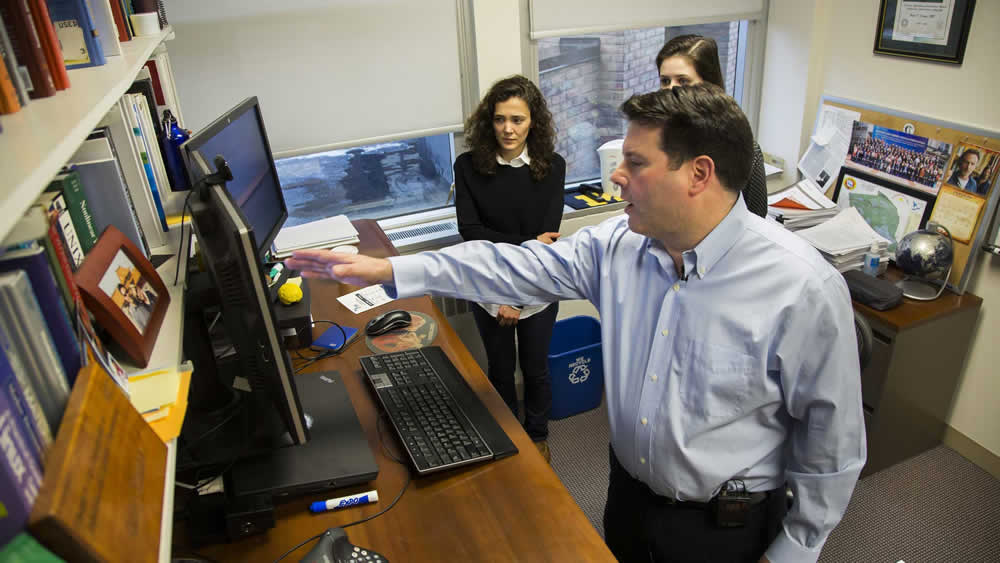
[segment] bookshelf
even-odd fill
[[[0,222],[0,239],[6,236],[14,223],[10,218],[19,217],[23,214],[109,110],[127,90],[154,49],[164,41],[174,38],[172,28],[168,27],[155,36],[137,37],[122,44],[123,56],[108,57],[108,63],[102,66],[68,71],[71,87],[50,97],[32,101],[18,112],[0,117],[3,130],[0,134],[0,170],[3,170],[4,180],[0,187],[0,216],[8,219]]]
[[[0,116],[0,169],[5,179],[0,185],[0,223],[0,240],[7,236],[16,221],[30,206],[80,145],[131,85],[145,62],[162,42],[174,38],[173,29],[168,27],[155,36],[137,37],[122,44],[122,56],[108,57],[108,63],[102,66],[68,71],[71,87],[50,97],[32,101],[17,113]],[[183,299],[184,282],[174,286],[176,256],[157,268],[171,296],[171,303],[161,328],[149,366],[178,365],[182,359]],[[167,444],[166,476],[163,486],[163,508],[158,555],[158,561],[170,561],[174,495],[174,469],[176,461],[176,439]],[[185,278],[185,263],[181,263],[180,280]],[[125,365],[130,372],[138,367]]]

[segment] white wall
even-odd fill
[[[1000,133],[1000,104],[995,100],[1000,84],[996,63],[1000,32],[995,24],[1000,20],[1000,1],[990,0],[977,3],[963,66],[927,63],[895,57],[877,56],[872,53],[879,0],[771,0],[763,100],[769,109],[761,114],[761,131],[782,148],[801,150],[811,130],[819,97],[823,93]],[[1000,394],[1000,352],[995,345],[1000,328],[1000,259],[980,255],[980,262],[968,290],[984,298],[979,327],[950,414],[949,425],[995,455],[1000,455],[1000,415],[993,405]],[[790,110],[793,102],[802,106],[804,111]],[[818,75],[820,88],[809,87]],[[771,144],[762,139],[761,145],[771,150]]]

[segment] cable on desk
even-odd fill
[[[314,363],[330,357],[336,356],[342,353],[352,342],[345,342],[341,347],[334,350],[328,349],[320,349],[310,346],[309,350],[317,353],[316,355],[309,357],[304,356],[296,350],[295,353],[298,358],[306,361],[293,369],[296,374]],[[312,327],[319,323],[324,323],[336,326],[340,331],[343,340],[347,341],[346,333],[341,325],[333,321],[323,320],[317,320],[312,322]]]

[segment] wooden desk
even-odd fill
[[[870,362],[862,373],[862,394],[867,435],[868,460],[862,475],[867,475],[918,454],[939,444],[943,437],[954,394],[968,353],[982,299],[968,292],[960,296],[946,290],[938,299],[931,301],[917,301],[906,298],[899,307],[886,311],[878,311],[854,301],[854,308],[869,320],[873,334],[873,348]],[[889,269],[885,278],[895,281],[901,277],[899,270]]]
[[[314,320],[337,320],[360,329],[374,315],[397,308],[427,313],[439,323],[439,333],[434,344],[440,346],[471,385],[521,452],[502,460],[459,469],[443,475],[413,479],[398,503],[389,511],[368,522],[346,529],[352,543],[373,548],[393,562],[424,561],[615,561],[604,542],[510,412],[440,311],[425,297],[398,300],[355,317],[334,298],[357,288],[340,284],[310,281]],[[384,449],[402,454],[393,431],[383,423],[381,435],[377,429],[378,412],[369,386],[362,381],[359,357],[370,354],[362,338],[340,356],[310,366],[307,371],[338,370],[342,375],[380,470],[376,482],[312,497],[307,496],[276,507],[276,527],[265,534],[231,544],[199,548],[198,552],[219,561],[271,561],[298,543],[322,531],[370,516],[389,506],[406,482],[411,469],[389,459]],[[315,515],[308,513],[309,502],[360,492],[374,488],[379,492],[379,502]],[[395,249],[374,221],[356,221],[362,253],[378,256],[396,255]],[[315,544],[311,542],[286,558],[296,562]],[[322,325],[315,329],[316,336],[327,327]]]

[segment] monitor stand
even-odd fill
[[[334,371],[298,375],[294,378],[310,432],[310,441],[301,445],[276,449],[269,453],[238,461],[231,468],[229,490],[236,496],[270,494],[276,503],[285,497],[318,492],[371,481],[378,475],[378,467],[339,373]]]

